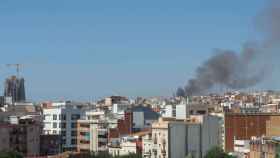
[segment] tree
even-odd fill
[[[189,154],[185,157],[188,158],[193,158],[191,154]]]
[[[236,158],[233,156],[229,155],[223,151],[224,150],[219,147],[214,147],[208,151],[205,157],[206,158]]]
[[[0,158],[23,158],[23,157],[20,153],[12,151],[1,151],[0,154]]]

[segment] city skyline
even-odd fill
[[[177,87],[185,84],[194,75],[196,67],[213,55],[215,48],[230,49],[237,51],[241,50],[241,45],[252,38],[258,38],[257,31],[253,29],[254,18],[265,5],[263,1],[245,2],[240,0],[232,2],[222,2],[217,0],[209,2],[201,1],[179,1],[175,3],[167,3],[163,1],[150,1],[132,2],[126,1],[109,3],[85,1],[81,4],[74,1],[52,1],[44,2],[28,1],[15,3],[11,2],[1,2],[0,18],[2,22],[0,33],[0,49],[2,56],[1,64],[17,63],[24,64],[21,74],[26,80],[26,92],[27,98],[32,100],[55,99],[65,99],[92,100],[100,97],[112,95],[139,96],[170,96],[175,92]],[[1,89],[3,89],[4,80],[16,72],[12,69],[1,67],[0,72]],[[258,86],[257,89],[279,89],[280,85],[275,81],[268,81]]]

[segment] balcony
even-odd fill
[[[78,147],[80,150],[90,149],[90,145],[88,144],[79,144]]]
[[[149,152],[144,152],[144,154],[142,155],[147,156],[151,156],[151,151],[147,151]]]

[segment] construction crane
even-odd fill
[[[17,77],[19,77],[20,70],[23,66],[23,64],[6,64],[7,67],[16,67]]]

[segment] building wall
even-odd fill
[[[133,112],[133,128],[139,129],[144,128],[144,112]]]
[[[77,140],[77,151],[80,152],[96,152],[103,151],[107,149],[108,139],[108,130],[102,126],[104,125],[103,123],[98,121],[99,120],[80,120],[78,121]]]
[[[90,138],[88,138],[88,136],[90,133],[90,126],[89,121],[78,120],[77,123],[77,152],[90,151]]]
[[[186,106],[188,105],[182,104],[178,105],[176,105],[176,119],[186,119],[188,114],[187,115],[187,111],[186,108],[187,110]]]
[[[63,147],[62,145],[63,150],[76,150],[77,142],[77,134],[76,136],[77,130],[77,119],[79,119],[83,114],[84,116],[84,111],[80,109],[65,105],[66,106],[58,106],[50,108],[43,109],[44,121],[43,119],[44,127],[44,134],[61,134],[62,136],[62,141]],[[56,117],[56,119],[54,119],[54,114]],[[78,116],[77,118],[74,116]]]
[[[131,134],[132,132],[132,127],[133,121],[132,123],[133,119],[132,112],[125,112],[125,114],[124,119],[122,119],[118,120],[118,126],[117,124],[118,131],[118,135],[124,135]]]
[[[165,108],[165,112],[163,116],[164,117],[174,117],[173,114],[173,105],[166,105]]]
[[[187,153],[192,155],[193,157],[194,158],[200,158],[201,154],[202,156],[201,149],[201,125],[199,124],[191,124],[187,125]]]
[[[169,141],[168,134],[168,123],[166,122],[158,122],[152,125],[152,137],[153,149],[151,154],[151,158],[168,158],[169,150],[168,151],[169,144],[168,146]],[[162,152],[162,140],[166,140],[165,145],[166,149],[164,155]]]
[[[271,115],[270,120],[269,119],[266,123],[266,136],[271,137],[275,136],[279,136],[280,134],[280,116],[272,116]]]
[[[249,140],[254,136],[259,137],[267,134],[267,128],[266,126],[268,121],[270,120],[271,114],[226,114],[225,117],[225,150],[228,152],[232,152],[234,149],[234,139],[241,140]],[[275,115],[272,117],[280,117],[280,115]],[[274,131],[270,132],[273,133],[273,132]]]
[[[137,153],[137,149],[136,142],[122,142],[120,146],[121,147],[109,147],[109,154],[111,154],[113,156],[122,156],[131,154],[135,154]]]
[[[219,121],[220,121],[219,117],[213,116],[203,116],[202,131],[202,157],[204,157],[206,155],[207,151],[211,149],[211,148],[215,146],[219,146],[220,140],[220,139],[222,136],[220,133],[220,126]]]
[[[90,151],[94,151],[94,152],[98,151],[98,128],[96,124],[91,124],[90,127]]]
[[[161,119],[157,122],[152,124],[152,141],[154,145],[151,155],[152,155],[152,158],[182,158],[190,154],[195,158],[201,158],[205,156],[208,150],[215,146],[219,145],[220,136],[221,136],[219,132],[220,130],[219,118],[215,116],[211,116],[195,115],[196,121],[190,122],[179,120],[175,120],[165,121]],[[146,148],[143,150],[147,152]]]
[[[59,154],[61,151],[61,136],[59,135],[41,135],[40,138],[40,156],[55,155]]]
[[[152,135],[151,133],[148,134],[142,137],[142,147],[143,149],[142,154],[144,158],[148,158],[151,157],[152,152],[153,148]]]
[[[184,158],[187,154],[187,143],[186,145],[187,139],[187,129],[185,124],[179,123],[170,123],[169,126],[169,133],[168,138],[169,136],[168,143],[169,144],[168,148],[165,149],[170,151],[167,152],[169,153],[168,156],[170,158]]]
[[[42,130],[41,132],[41,128],[40,125],[32,125],[30,126],[26,126],[27,133],[26,137],[27,141],[27,151],[28,155],[34,155],[38,156],[40,153],[40,137]]]
[[[128,104],[113,104],[112,111],[114,114],[124,114],[125,110],[127,110],[128,109],[130,105]]]
[[[0,139],[2,143],[0,143],[0,150],[10,150],[19,152],[26,156],[38,156],[40,153],[40,142],[41,126],[38,124],[31,124],[31,121],[27,124],[23,123],[21,119],[20,122],[24,124],[13,124],[15,125],[9,124],[1,124],[0,127]]]
[[[9,140],[10,136],[10,133],[11,129],[7,127],[1,126],[0,129],[0,143],[1,141],[0,146],[0,150],[9,150],[10,148],[10,138]]]
[[[279,154],[279,142],[270,141],[266,141],[254,140],[255,141],[251,141],[250,146],[250,152],[249,154],[250,158],[276,158],[276,155]]]

